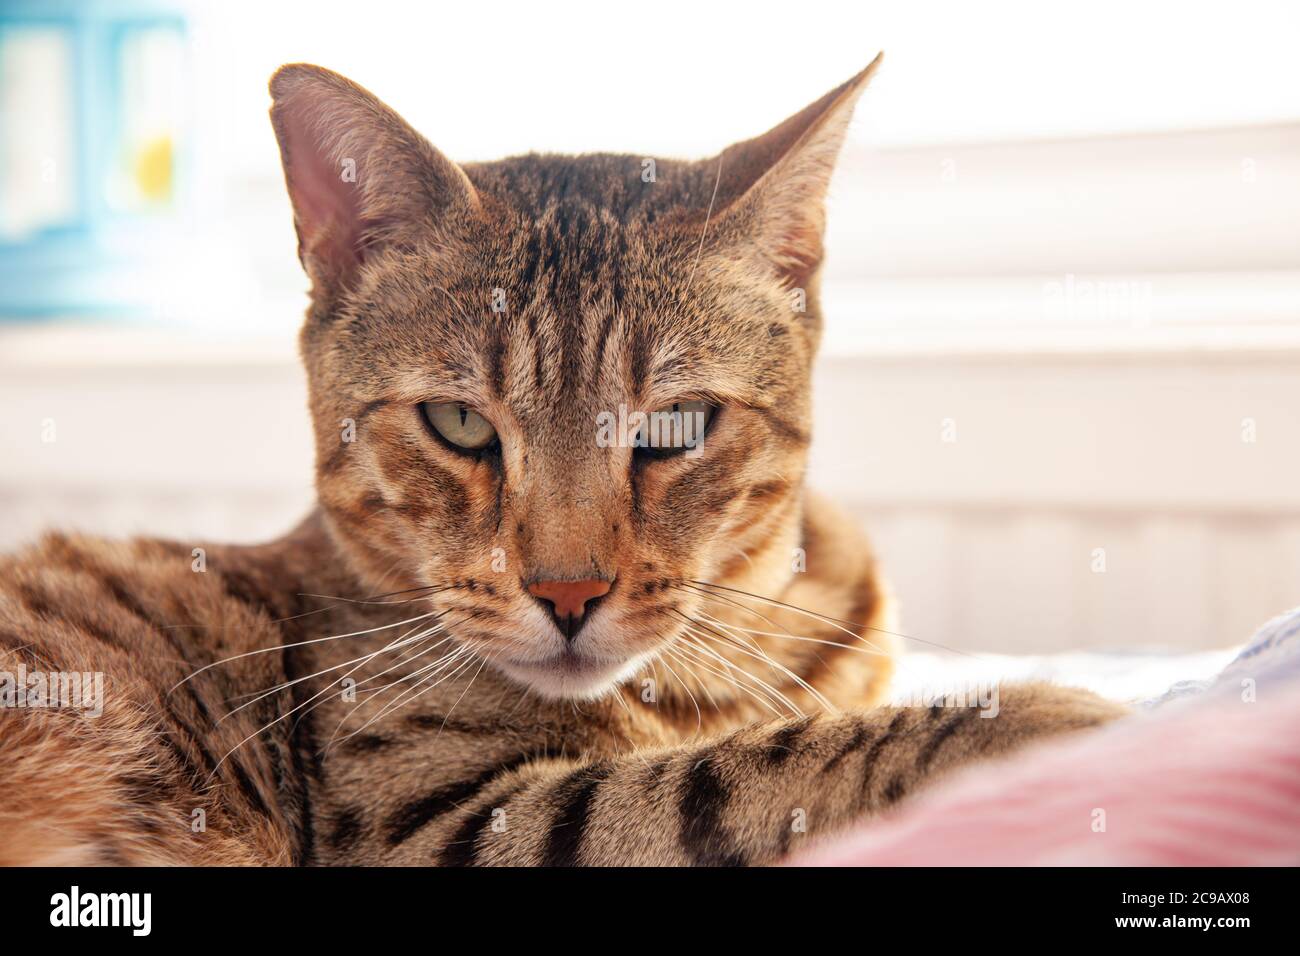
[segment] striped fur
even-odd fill
[[[804,839],[881,811],[955,765],[1114,716],[1116,709],[1078,691],[1033,686],[1006,692],[997,720],[953,710],[869,710],[889,682],[893,616],[867,544],[842,516],[803,488],[810,431],[810,370],[822,324],[817,284],[827,179],[870,68],[768,133],[701,162],[633,158],[533,156],[457,167],[363,89],[319,67],[291,66],[272,78],[273,114],[313,301],[301,337],[316,435],[319,509],[289,537],[255,549],[205,545],[207,568],[193,569],[190,544],[108,543],[56,535],[0,566],[0,663],[104,671],[110,687],[103,717],[37,710],[0,712],[0,762],[23,787],[0,811],[0,862],[745,865],[773,862]],[[701,455],[646,460],[594,440],[600,413],[660,407],[687,398],[718,406]],[[566,643],[525,584],[541,577],[614,581],[571,645],[609,674],[580,680],[557,664]],[[423,401],[463,401],[496,426],[500,448],[467,456],[433,437],[417,410]]]

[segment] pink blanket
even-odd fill
[[[875,866],[918,865],[1271,865],[1300,863],[1300,679],[1243,680],[1241,668],[1230,668],[1214,692],[1170,703],[1100,730],[1039,747],[998,763],[972,768],[900,808],[893,814],[792,858],[792,865]]]

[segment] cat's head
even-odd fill
[[[312,300],[302,339],[316,433],[318,494],[336,540],[373,592],[423,587],[456,638],[509,676],[553,697],[597,694],[631,673],[675,635],[700,599],[694,582],[780,584],[796,547],[810,420],[810,369],[821,326],[817,290],[827,184],[856,102],[876,63],[769,132],[697,162],[624,155],[530,156],[462,166],[448,160],[375,97],[342,77],[312,65],[285,66],[271,79],[272,111]]]

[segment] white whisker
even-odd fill
[[[210,668],[237,660],[260,654],[282,651],[291,648],[369,634],[426,619],[445,612],[432,611],[412,618],[360,631],[311,639],[293,643],[263,648],[235,655],[201,667],[172,687],[168,692],[169,694],[177,688]]]
[[[257,694],[247,701],[231,710],[217,720],[218,725],[236,713],[269,696],[302,682],[359,662],[364,664],[375,657],[426,638],[433,631],[408,637],[411,632],[371,653],[363,655],[345,662],[325,668],[312,674],[290,680]],[[332,687],[339,681],[334,681],[328,686]]]
[[[439,667],[418,683],[400,694],[377,714],[356,730],[341,738],[337,736],[351,714],[346,715],[340,723],[323,749],[327,751],[337,742],[343,742],[360,733],[399,707],[405,700],[417,698],[445,681],[459,674],[473,662],[473,656],[469,649],[462,646],[443,659]],[[416,691],[425,683],[435,677],[461,657],[467,658],[448,673],[444,674],[423,690]]]
[[[483,657],[479,667],[474,673],[466,687],[447,712],[439,728],[438,733],[434,736],[440,736],[447,723],[455,709],[471,688],[487,663],[487,656]]]
[[[711,636],[707,631],[701,635],[712,640],[719,640],[728,645],[733,647],[741,653],[761,661],[777,672],[785,675],[806,691],[825,709],[832,711],[837,710],[832,703],[803,678],[778,661],[774,659],[760,648],[757,654],[748,650],[736,641],[714,631]]]
[[[695,681],[697,685],[708,699],[713,706],[716,712],[720,712],[720,708],[718,702],[706,682],[700,679],[699,675],[690,665],[685,658],[677,654],[673,654],[674,658]],[[680,645],[674,650],[680,650]]]
[[[824,615],[793,605],[719,585],[702,582],[691,582],[697,585],[705,585],[738,594],[744,597],[786,610],[792,611],[822,622],[837,629],[851,637],[864,643],[883,654],[887,652],[869,640],[850,630],[834,619]],[[870,630],[875,630],[895,636],[906,637],[866,625],[855,625]]]
[[[877,652],[834,641],[786,633],[774,632],[743,627],[739,625],[723,622],[704,612],[699,612],[702,618],[714,624],[724,626],[731,630],[744,632],[755,635],[815,643],[872,657],[881,655]]]
[[[661,657],[667,669],[674,676],[690,698],[693,704],[697,714],[697,734],[702,728],[702,714],[700,710],[698,702],[688,686],[665,659]],[[665,655],[672,652],[665,648]]]
[[[682,642],[678,647],[679,652],[692,654],[699,664],[711,672],[729,680],[736,687],[780,717],[786,716],[787,712],[797,715],[802,714],[793,702],[739,665],[722,657],[703,645],[694,640]],[[756,686],[738,683],[733,674],[754,682]],[[705,659],[705,655],[726,669],[722,671]],[[784,710],[778,709],[779,704]]]
[[[695,641],[693,645],[696,649],[710,657],[729,669],[738,672],[758,684],[771,694],[785,706],[796,714],[802,716],[802,711],[782,692],[756,675],[724,657],[708,646]],[[688,627],[687,632],[698,638],[707,636]]]

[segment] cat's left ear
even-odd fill
[[[279,145],[299,243],[299,257],[313,284],[313,296],[320,300],[350,286],[363,262],[384,244],[449,215],[478,209],[478,196],[462,168],[444,156],[374,95],[334,72],[307,63],[282,66],[271,79],[271,119]]]
[[[804,287],[816,272],[822,260],[826,192],[857,101],[884,56],[880,53],[863,71],[762,136],[730,146],[712,163],[720,163],[717,203],[723,210],[719,230],[741,239],[747,245],[756,245],[758,253],[775,269],[787,287]]]

